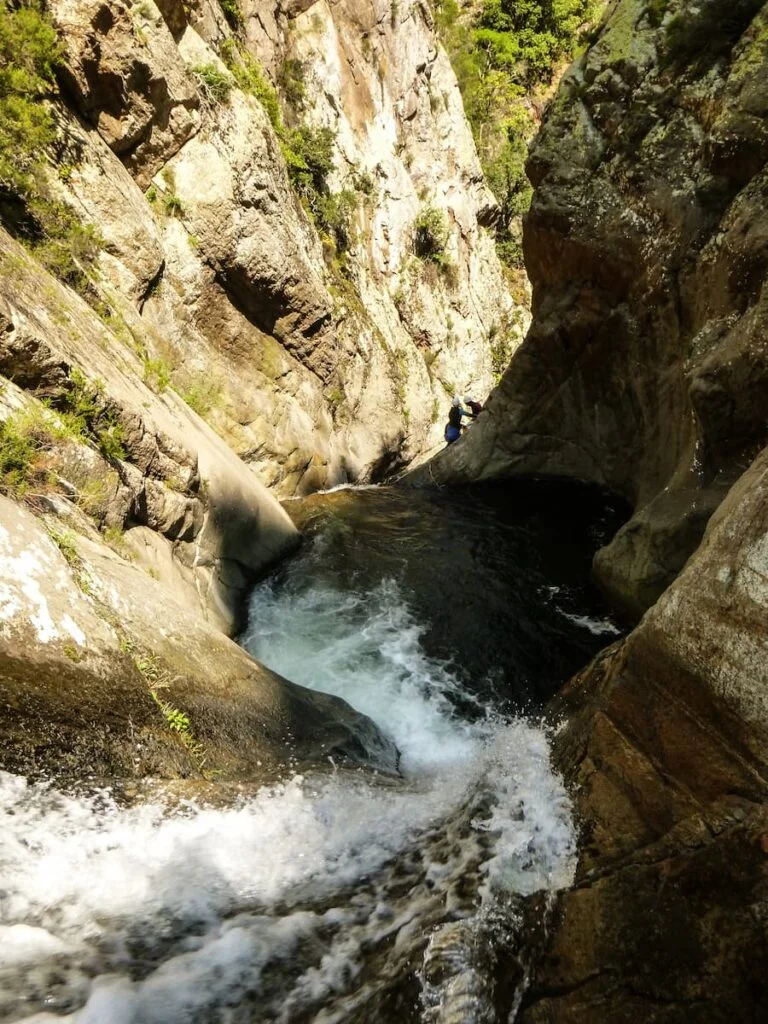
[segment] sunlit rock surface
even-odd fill
[[[303,689],[266,670],[172,595],[168,588],[96,540],[72,534],[69,545],[26,510],[0,496],[0,725],[1,769],[30,776],[50,776],[77,783],[121,782],[152,776],[259,780],[271,777],[287,764],[336,759],[396,771],[397,752],[369,720],[338,699]],[[187,726],[173,713],[186,715]]]
[[[52,0],[51,15],[65,37],[63,103],[56,112],[65,128],[67,173],[56,188],[103,234],[104,300],[127,322],[150,358],[168,365],[173,386],[200,407],[211,424],[280,497],[379,474],[427,452],[441,441],[445,413],[454,392],[487,394],[493,384],[490,339],[503,335],[511,347],[520,339],[528,313],[509,297],[490,229],[496,215],[496,202],[485,185],[453,70],[437,42],[430,9],[414,0],[399,4],[242,3],[243,29],[235,35],[217,3],[111,5],[98,0]],[[279,85],[286,63],[299,70],[304,98],[281,106],[287,131],[300,124],[335,132],[332,192],[350,194],[353,205],[348,253],[336,253],[332,239],[320,234],[289,183],[281,142],[261,102],[234,85],[226,101],[212,101],[198,72],[202,67],[228,74],[223,60],[234,47],[256,56],[269,80]],[[421,211],[439,209],[448,231],[443,266],[416,257],[413,226]]]

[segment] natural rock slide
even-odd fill
[[[454,75],[423,2],[121,2],[52,0],[45,7],[63,47],[49,104],[58,134],[48,188],[99,234],[98,256],[85,284],[58,280],[20,240],[13,203],[0,231],[0,776],[6,825],[0,843],[0,1021],[175,1024],[191,1012],[201,1021],[351,1021],[698,1022],[761,1020],[768,1001],[768,448],[768,8],[756,1],[615,0],[562,80],[527,162],[534,193],[523,242],[534,297],[530,329],[479,419],[459,442],[409,472],[400,484],[429,490],[542,477],[593,483],[629,503],[631,517],[594,557],[593,574],[612,610],[633,628],[567,683],[547,707],[547,735],[533,722],[455,717],[455,705],[475,706],[460,677],[422,648],[420,627],[397,589],[297,595],[266,583],[251,601],[250,648],[274,665],[309,667],[301,686],[266,668],[236,644],[254,582],[297,548],[300,535],[279,500],[339,484],[373,482],[434,452],[451,394],[492,388],[490,338],[505,329],[516,344],[529,317],[509,296],[490,234],[496,205],[484,182]],[[295,187],[296,131],[332,152],[319,195],[348,204],[335,229]],[[446,231],[438,263],[414,254],[414,230],[436,210]],[[398,694],[365,714],[363,683],[385,685]],[[304,557],[310,564],[327,543],[320,534]]]

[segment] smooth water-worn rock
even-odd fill
[[[120,782],[148,776],[264,780],[291,763],[334,761],[371,764],[394,773],[398,753],[369,720],[338,699],[303,689],[267,670],[181,602],[161,583],[96,540],[70,534],[65,544],[52,517],[44,522],[0,495],[0,769],[33,777],[43,775],[74,783]]]
[[[638,617],[669,585],[698,544],[709,516],[765,442],[768,419],[768,350],[765,331],[768,210],[766,187],[768,48],[765,11],[758,2],[738,5],[674,3],[657,8],[636,0],[623,0],[610,10],[597,39],[566,73],[531,154],[527,170],[536,188],[524,235],[526,263],[534,291],[533,323],[526,340],[469,436],[431,463],[431,479],[444,483],[522,473],[562,475],[599,482],[631,500],[636,514],[595,562],[596,573],[611,597],[629,616]]]
[[[229,633],[236,631],[244,592],[258,573],[299,543],[297,533],[283,509],[218,436],[173,393],[156,394],[142,381],[142,361],[127,345],[111,344],[115,337],[81,298],[59,285],[0,230],[0,259],[5,267],[13,266],[13,278],[0,273],[0,372],[8,381],[0,395],[0,409],[4,419],[15,410],[26,409],[33,418],[43,419],[41,400],[62,393],[78,371],[102,396],[101,401],[119,425],[124,453],[120,459],[106,459],[86,437],[72,438],[71,443],[53,445],[47,468],[56,472],[65,485],[48,484],[43,491],[64,500],[69,492],[70,526],[89,532],[95,524],[121,532],[136,526],[149,527],[163,542],[177,565],[188,570],[184,601]],[[91,505],[92,517],[82,516],[82,507]]]
[[[562,897],[551,947],[536,971],[523,1021],[674,1021],[757,1020],[765,1004],[768,945],[764,909],[768,893],[768,706],[768,452],[766,448],[713,515],[698,552],[629,638],[603,654],[569,684],[555,702],[552,718],[567,720],[555,739],[555,756],[570,785],[583,826],[576,886]]]

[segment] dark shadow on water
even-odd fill
[[[287,509],[305,535],[304,549],[277,571],[276,585],[307,586],[320,583],[346,590],[369,590],[386,578],[394,578],[416,618],[424,628],[422,643],[428,655],[449,662],[470,691],[481,700],[505,711],[538,709],[600,649],[620,635],[589,576],[594,552],[605,544],[629,515],[629,507],[596,487],[559,481],[518,479],[508,482],[439,491],[414,490],[391,487],[342,490],[286,503]]]

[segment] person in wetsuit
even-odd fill
[[[472,415],[462,408],[459,397],[454,397],[452,403],[444,433],[447,444],[452,444],[460,437],[462,426],[462,416],[468,417]]]
[[[475,420],[483,408],[481,403],[473,400],[471,396],[465,396],[464,401],[470,412],[471,418]]]

